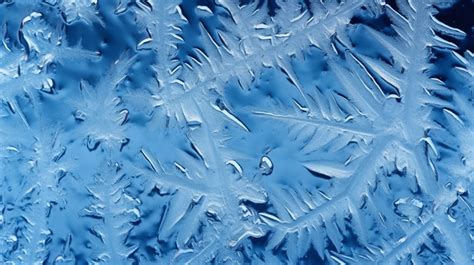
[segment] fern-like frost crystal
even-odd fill
[[[323,1],[291,0],[0,0],[1,49],[0,53],[0,264],[474,264],[474,23],[469,17],[474,5],[468,0],[327,0]]]

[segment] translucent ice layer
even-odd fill
[[[0,0],[1,43],[0,48],[0,264],[409,264],[474,264],[474,103],[473,2],[448,0],[15,0]]]

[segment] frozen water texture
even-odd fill
[[[0,264],[474,264],[474,126],[474,65],[472,21],[473,3],[469,0],[320,0],[0,0],[0,21],[2,37],[0,52]]]

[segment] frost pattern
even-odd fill
[[[474,240],[473,187],[474,169],[474,53],[458,46],[459,41],[472,42],[472,35],[438,20],[437,14],[463,2],[431,0],[351,0],[304,1],[300,0],[237,1],[127,0],[104,1],[90,0],[0,0],[0,22],[3,28],[0,63],[0,264],[458,264],[474,264]]]

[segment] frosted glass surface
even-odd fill
[[[396,264],[474,264],[474,92],[474,3],[469,0],[143,0],[0,0],[0,264]]]

